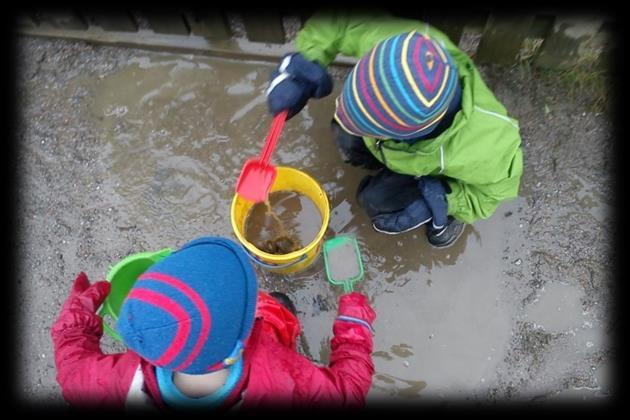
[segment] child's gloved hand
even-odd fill
[[[89,327],[103,330],[102,329],[100,318],[93,316],[109,293],[112,285],[106,281],[99,281],[91,285],[86,274],[81,272],[74,281],[70,294],[63,306],[58,320],[55,324],[53,333],[60,332],[72,327]]]
[[[269,110],[274,115],[286,109],[290,110],[286,119],[291,118],[303,108],[311,97],[320,98],[328,95],[332,90],[332,79],[324,67],[318,63],[307,60],[299,53],[292,53],[285,56],[279,66],[272,74],[269,87],[266,93]]]
[[[432,217],[430,209],[422,196],[420,197],[406,207],[399,211],[377,215],[372,218],[373,228],[381,233],[394,234],[402,233],[416,228],[430,221]]]
[[[272,75],[272,81],[267,92],[267,102],[269,110],[274,116],[288,108],[287,120],[291,118],[300,111],[301,111],[310,98],[310,88],[306,83],[293,79],[285,73],[281,73],[274,71]],[[276,85],[273,84],[278,81]]]
[[[361,293],[355,291],[353,292],[344,294],[340,297],[338,311],[336,319],[341,321],[350,322],[362,325],[373,332],[372,324],[376,318],[376,314],[370,305],[367,296]]]
[[[418,182],[418,187],[426,204],[430,211],[432,216],[433,228],[441,228],[447,223],[447,206],[446,194],[447,192],[444,183],[438,178],[430,176],[421,176]]]
[[[75,280],[70,295],[67,300],[65,305],[79,309],[83,309],[92,312],[96,312],[111,290],[111,285],[107,280],[99,281],[91,285],[86,274],[82,271]]]

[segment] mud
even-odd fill
[[[369,172],[343,164],[330,138],[329,125],[340,80],[331,96],[313,102],[287,123],[272,159],[276,165],[296,167],[312,175],[325,189],[333,209],[326,238],[348,232],[359,238],[366,278],[355,286],[368,296],[376,311],[374,355],[376,371],[367,404],[436,401],[533,401],[542,403],[568,399],[598,403],[612,396],[614,356],[611,341],[619,326],[611,316],[613,292],[611,248],[612,188],[612,131],[607,115],[591,112],[586,101],[571,101],[552,79],[521,72],[516,68],[482,66],[483,77],[520,124],[526,165],[519,198],[500,206],[492,217],[468,226],[454,247],[441,251],[428,246],[423,227],[396,237],[375,233],[355,199],[356,185]],[[242,162],[258,154],[270,122],[263,95],[273,66],[254,62],[241,62],[91,45],[86,43],[18,37],[18,93],[20,114],[18,140],[19,195],[18,214],[19,295],[18,389],[25,401],[62,401],[55,375],[49,330],[78,271],[85,271],[92,280],[102,279],[110,266],[130,253],[178,246],[199,235],[233,236],[228,211]],[[340,289],[326,282],[322,257],[304,272],[284,277],[257,268],[262,289],[284,291],[295,302],[303,328],[299,350],[317,362],[326,364]],[[120,351],[121,347],[106,336],[102,347],[108,352]]]
[[[314,202],[304,195],[291,191],[276,191],[269,194],[268,201],[254,204],[245,219],[245,238],[260,250],[274,254],[287,254],[301,249],[313,241],[322,227],[322,217]]]

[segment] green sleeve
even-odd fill
[[[346,12],[334,12],[324,11],[315,14],[307,21],[296,38],[296,50],[310,60],[328,67],[338,54],[360,58],[380,41],[393,35],[416,30],[433,38],[448,43],[450,47],[454,47],[446,35],[426,23],[416,20],[400,18],[392,16],[383,11],[362,11],[358,13]]]
[[[447,183],[452,191],[446,195],[448,206],[448,214],[465,223],[472,223],[480,219],[487,219],[493,214],[498,206],[503,202],[517,197],[523,166],[521,149],[519,149],[514,158],[510,170],[510,176],[498,182],[491,184],[477,185],[465,183],[460,180],[448,178]]]
[[[309,60],[318,62],[326,67],[333,61],[339,52],[341,42],[344,37],[348,22],[348,15],[340,13],[333,14],[332,12],[324,13],[320,12],[310,17],[298,34],[296,40],[296,50]]]

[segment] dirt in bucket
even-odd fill
[[[285,254],[299,250],[314,240],[321,227],[322,219],[320,212],[313,201],[304,195],[293,191],[277,191],[269,194],[268,201],[255,204],[250,210],[245,220],[245,238],[260,250],[268,253],[280,255]]]

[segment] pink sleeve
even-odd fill
[[[370,307],[367,297],[357,292],[342,295],[339,302],[338,316],[333,325],[333,332],[334,336],[331,342],[331,351],[329,368],[338,377],[337,386],[344,398],[345,403],[349,405],[364,405],[366,396],[370,388],[374,371],[374,366],[371,355],[373,348],[373,342],[371,326],[376,316],[374,310]],[[363,321],[363,323],[351,322],[351,318]]]
[[[55,365],[57,370],[57,380],[61,388],[64,399],[71,405],[89,407],[101,406],[106,407],[123,407],[135,371],[140,361],[140,357],[132,352],[107,355],[101,351],[99,344],[103,331],[102,320],[99,316],[76,305],[65,305],[52,327],[51,332],[54,348]]]

